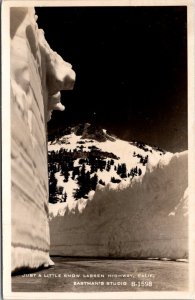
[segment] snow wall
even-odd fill
[[[51,254],[55,255],[103,257],[128,258],[162,258],[179,259],[188,257],[188,227],[187,204],[188,195],[187,190],[188,182],[187,151],[179,154],[174,154],[168,162],[162,158],[156,167],[148,168],[143,178],[139,181],[133,183],[125,188],[119,186],[118,190],[113,190],[109,185],[96,191],[95,196],[90,200],[77,200],[76,205],[71,208],[67,206],[59,211],[57,215],[50,213]]]
[[[70,64],[65,62],[58,54],[51,50],[44,37],[44,32],[38,28],[34,8],[22,8],[10,8],[11,64],[11,157],[12,209],[12,271],[25,267],[36,268],[42,265],[46,265],[50,264],[49,253],[50,243],[48,217],[48,185],[47,152],[46,124],[50,118],[52,109],[64,110],[60,102],[60,90],[65,89],[72,89],[74,84],[75,74]]]

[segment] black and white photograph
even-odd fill
[[[191,200],[194,189],[191,175],[194,141],[191,135],[194,117],[193,50],[192,1],[182,5],[172,1],[161,1],[159,6],[157,1],[133,1],[129,3],[117,1],[85,1],[61,1],[59,5],[44,1],[37,2],[29,1],[5,1],[2,5],[3,20],[7,20],[2,35],[6,39],[3,51],[3,94],[2,144],[3,150],[3,264],[6,268],[3,285],[5,299],[112,299],[145,299],[159,299],[164,291],[166,299],[194,299],[192,289],[194,281],[192,266],[194,262],[193,251],[193,205]]]

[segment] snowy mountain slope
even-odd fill
[[[186,258],[188,254],[187,237],[187,152],[176,154],[168,153],[156,148],[139,143],[131,143],[114,138],[106,137],[107,133],[103,131],[105,139],[101,142],[90,138],[85,131],[85,139],[82,135],[83,131],[78,133],[73,129],[71,133],[49,143],[49,151],[59,151],[63,146],[69,153],[73,152],[75,159],[73,163],[73,168],[77,166],[81,170],[85,167],[84,175],[89,171],[91,179],[95,173],[98,177],[96,189],[91,189],[82,197],[75,198],[74,191],[79,188],[79,174],[72,178],[71,170],[67,182],[63,182],[59,167],[55,175],[57,179],[57,186],[63,186],[67,194],[66,202],[62,202],[63,195],[57,195],[58,200],[56,204],[49,203],[50,214],[51,254],[74,256],[92,256],[148,258],[152,257],[177,259]],[[99,164],[94,173],[94,166],[90,158],[94,150],[96,156],[106,163],[102,169]],[[126,164],[126,173],[121,171],[120,166]],[[87,161],[79,161],[81,157]],[[92,144],[97,148],[91,148]],[[108,162],[112,160],[111,166]],[[79,148],[81,145],[86,148]]]
[[[112,188],[117,189],[123,186],[127,186],[133,181],[135,177],[141,177],[145,174],[146,166],[151,167],[155,166],[162,157],[168,162],[171,158],[172,154],[156,148],[136,142],[129,142],[118,139],[108,134],[106,131],[86,123],[85,125],[76,126],[68,131],[66,135],[49,142],[48,148],[49,152],[49,169],[50,183],[57,178],[57,185],[56,190],[60,188],[63,192],[57,195],[57,198],[60,202],[66,192],[66,202],[70,203],[70,202],[75,200],[74,194],[76,189],[78,189],[79,176],[81,177],[82,169],[83,167],[86,175],[92,179],[95,174],[98,185],[98,183],[104,186],[107,184],[112,182]],[[86,178],[81,178],[85,186],[86,184]],[[89,193],[87,193],[83,196],[87,197]]]

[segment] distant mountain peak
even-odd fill
[[[73,132],[78,136],[83,136],[80,138],[85,139],[93,139],[98,141],[99,142],[105,142],[106,140],[115,141],[115,138],[112,136],[108,134],[106,130],[101,128],[99,125],[87,123],[83,123],[85,124],[80,124],[74,127],[73,128]]]

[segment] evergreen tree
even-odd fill
[[[97,184],[98,182],[98,178],[97,174],[93,174],[95,175],[91,178],[91,189],[95,191],[96,189]]]
[[[121,175],[120,173],[121,178],[126,178],[127,176],[127,170],[126,165],[124,162],[121,166]]]
[[[50,173],[49,184],[49,202],[52,203],[56,203],[57,201],[57,179],[55,177],[55,173],[53,172]]]
[[[122,165],[118,164],[117,173],[119,176],[121,173],[121,166]]]
[[[84,194],[88,194],[91,189],[91,184],[90,173],[91,172],[87,171],[84,177],[83,184]]]
[[[50,173],[49,184],[49,193],[54,194],[57,192],[57,179],[55,177],[55,173],[53,172]]]
[[[74,180],[76,175],[78,175],[79,177],[80,173],[79,167],[74,167],[73,169],[72,176],[73,181]]]
[[[65,167],[63,173],[64,177],[64,181],[63,179],[64,182],[68,182],[69,175],[70,175],[68,171],[68,170],[67,166],[66,169]]]
[[[114,165],[114,160],[112,159],[111,158],[110,165]]]
[[[61,202],[66,202],[67,198],[67,193],[65,191],[63,195],[62,194],[62,198]]]
[[[80,176],[78,176],[77,183],[78,181],[79,188],[75,191],[74,196],[77,199],[84,197],[88,194],[91,188],[91,182],[90,175],[89,171],[85,172],[86,171],[85,164],[83,164],[81,169]]]
[[[109,172],[111,168],[111,166],[110,161],[107,162],[106,171],[108,171]]]

